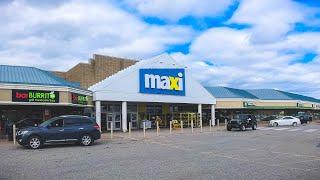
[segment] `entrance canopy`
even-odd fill
[[[178,64],[172,57],[167,54],[165,54],[149,59],[140,61],[133,65],[121,71],[90,87],[89,90],[93,91],[93,101],[111,101],[144,102],[178,103],[199,104],[216,104],[215,98],[198,82],[192,78],[189,68]]]

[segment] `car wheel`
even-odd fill
[[[241,125],[240,127],[241,131],[245,131],[246,129],[245,125]]]
[[[80,143],[84,146],[90,146],[93,142],[93,140],[91,136],[87,134],[82,136],[81,135]]]
[[[231,131],[232,128],[228,126],[227,129],[227,131]]]
[[[291,125],[296,126],[297,126],[297,123],[295,122]]]
[[[41,148],[43,143],[40,137],[38,136],[31,136],[28,141],[28,148],[33,149],[37,149]]]
[[[252,130],[256,130],[257,129],[257,125],[255,123],[252,127]]]
[[[272,124],[274,125],[272,126],[277,127],[278,125],[278,123],[276,122]]]

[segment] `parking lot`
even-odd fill
[[[256,131],[248,130],[244,132],[238,131],[227,132],[224,128],[216,129],[211,132],[206,127],[201,134],[197,128],[192,135],[191,129],[184,129],[182,134],[180,130],[176,130],[170,135],[168,130],[161,130],[158,137],[154,131],[147,131],[147,137],[143,138],[142,130],[133,132],[129,138],[127,133],[115,133],[112,140],[109,134],[104,134],[103,138],[90,147],[83,147],[75,145],[48,146],[39,150],[30,150],[5,142],[0,143],[0,179],[291,179],[320,179],[320,124],[316,124],[294,127],[259,127]]]

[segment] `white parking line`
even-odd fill
[[[309,129],[302,132],[307,132],[311,133],[317,131],[319,129]]]
[[[292,132],[296,131],[299,131],[303,129],[298,128],[300,129],[293,129],[287,130]]]
[[[274,128],[276,129],[272,129],[275,130],[280,131],[290,129],[288,128]]]

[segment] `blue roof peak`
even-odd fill
[[[212,95],[218,98],[241,98],[252,99],[256,99],[258,98],[244,90],[233,88],[226,87],[222,87],[218,86],[219,87],[205,87]]]
[[[0,83],[17,84],[27,84],[40,85],[61,86],[71,87],[76,88],[80,88],[80,84],[78,83],[70,82],[65,80],[51,72],[47,71],[34,67],[22,66],[0,65]]]
[[[227,87],[217,86],[213,86],[215,87],[205,87],[214,97],[219,98],[236,98],[251,99],[272,100],[294,100],[307,101],[311,102],[320,103],[320,100],[318,99],[306,96],[288,92],[283,91],[276,89],[239,89]]]

